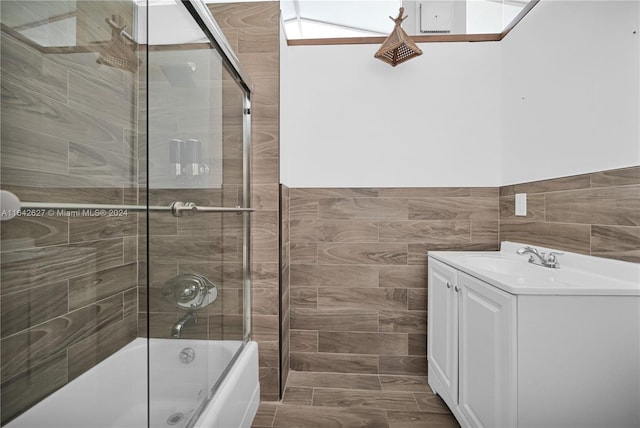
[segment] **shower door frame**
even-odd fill
[[[215,50],[220,54],[224,66],[242,90],[244,96],[243,103],[243,208],[250,208],[251,202],[251,99],[253,91],[253,83],[242,67],[238,58],[218,25],[213,18],[204,0],[180,0],[202,30]],[[250,211],[245,211],[243,215],[243,315],[243,342],[251,340],[252,327],[251,316],[251,295],[250,232],[251,228]],[[237,356],[242,351],[242,347],[234,357],[230,365],[234,362]],[[226,369],[221,378],[226,375]]]

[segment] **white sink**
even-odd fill
[[[513,294],[572,295],[640,295],[640,264],[607,259],[568,252],[558,256],[560,268],[550,268],[537,265],[528,262],[529,257],[517,255],[516,250],[527,245],[504,241],[501,245],[501,251],[474,252],[464,251],[443,251],[429,252],[429,256],[435,258],[460,270],[485,281],[503,290]],[[559,250],[535,246],[538,250],[546,252]]]
[[[466,255],[461,258],[467,265],[474,268],[505,275],[522,276],[523,270],[528,268],[526,259],[520,260],[516,260],[497,255],[477,254],[479,255]]]

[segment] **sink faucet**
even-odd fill
[[[554,252],[550,252],[548,255],[544,252],[540,252],[535,248],[528,246],[519,248],[516,252],[519,255],[531,254],[530,255],[528,262],[530,263],[550,268],[560,268],[559,262],[557,256],[565,253]]]
[[[172,338],[180,338],[183,330],[186,325],[195,325],[197,322],[197,316],[194,311],[190,311],[177,322],[173,325],[171,335]]]

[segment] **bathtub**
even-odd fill
[[[146,427],[197,428],[250,428],[259,403],[258,352],[256,342],[187,340],[153,339],[149,340],[149,355],[147,355],[147,339],[137,338],[104,361],[40,402],[5,426],[12,428],[142,428]],[[217,381],[216,391],[209,400],[207,396]],[[227,371],[228,362],[234,362]]]

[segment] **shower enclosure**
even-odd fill
[[[43,427],[72,426],[94,427],[195,426],[251,338],[249,252],[250,192],[250,83],[203,1],[90,0],[1,0],[1,135],[0,186],[2,190],[0,273],[0,420],[2,426],[33,426],[35,420],[43,420]],[[59,401],[70,390],[72,402]]]

